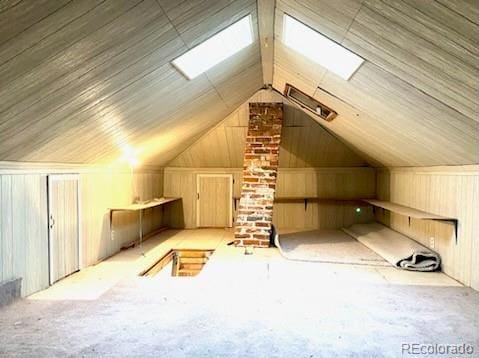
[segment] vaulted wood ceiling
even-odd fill
[[[24,0],[3,3],[0,11],[0,160],[67,162],[71,163],[110,162],[121,157],[125,148],[138,151],[138,155],[150,163],[164,164],[179,153],[200,134],[222,119],[262,86],[261,64],[257,30],[255,25],[255,41],[251,46],[190,82],[170,64],[173,59],[247,14],[251,14],[256,25],[256,0],[219,1],[117,0]]]
[[[445,0],[270,0],[13,0],[0,2],[0,160],[81,163],[108,163],[120,159],[125,148],[133,148],[144,163],[165,165],[272,79],[273,87],[282,93],[285,83],[290,83],[337,110],[340,115],[331,123],[320,123],[359,152],[373,165],[398,166],[417,166],[479,163],[479,4],[474,0],[451,1]],[[282,20],[285,12],[362,56],[366,61],[349,81],[345,81],[282,45]],[[171,65],[171,60],[247,14],[253,14],[254,44],[190,82]]]
[[[342,116],[330,124],[322,123],[350,144],[386,166],[418,166],[479,163],[479,2],[472,0],[457,1],[439,0],[343,0],[337,1],[315,0],[277,0],[275,26],[274,88],[284,91],[284,84],[288,82],[336,109]],[[346,81],[295,53],[281,44],[283,13],[289,14],[361,56],[366,60],[350,80]]]

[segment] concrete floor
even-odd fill
[[[275,249],[257,249],[253,256],[245,256],[242,249],[224,245],[232,239],[232,233],[222,230],[192,230],[188,231],[168,231],[144,243],[145,257],[141,256],[139,248],[125,251],[106,261],[66,278],[49,289],[0,309],[0,356],[29,356],[182,357],[402,357],[402,344],[473,344],[474,354],[460,356],[477,356],[479,349],[479,292],[463,287],[442,273],[411,273],[388,267],[294,262],[285,260]],[[193,277],[171,277],[165,270],[153,278],[137,277],[138,273],[172,247],[179,248],[217,248],[215,253],[200,275]]]

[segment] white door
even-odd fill
[[[55,175],[48,177],[48,207],[49,229],[50,280],[51,284],[72,273],[79,270],[79,228],[78,205],[78,176],[74,175]]]
[[[197,227],[232,227],[232,174],[199,174],[197,177]]]

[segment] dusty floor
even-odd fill
[[[473,344],[475,357],[479,351],[479,293],[459,285],[455,281],[440,273],[409,273],[389,267],[374,267],[285,261],[274,249],[256,250],[253,256],[244,256],[242,250],[224,245],[233,238],[230,232],[220,230],[168,231],[144,244],[146,257],[141,256],[138,248],[126,251],[94,267],[89,268],[62,281],[48,289],[0,310],[0,356],[39,356],[213,357],[402,357],[402,344]],[[195,278],[171,277],[165,270],[151,279],[135,275],[172,247],[183,248],[218,248],[201,274]]]

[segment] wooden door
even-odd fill
[[[79,270],[79,228],[78,205],[78,177],[73,175],[57,175],[53,176],[49,176],[48,185],[48,191],[49,239],[50,265],[50,284],[51,284],[72,273]]]
[[[232,175],[210,174],[201,174],[197,176],[197,227],[232,227]]]

